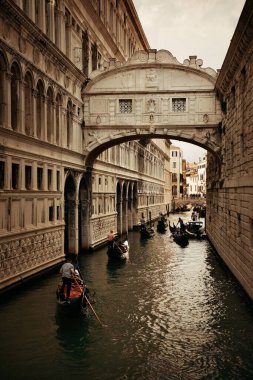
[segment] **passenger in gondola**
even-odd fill
[[[112,229],[111,231],[110,229],[110,231],[107,238],[108,242],[108,249],[113,248],[114,244],[115,236]]]
[[[128,237],[126,234],[125,240],[124,238],[123,244],[128,250],[129,246]]]
[[[146,223],[143,213],[142,216],[140,220],[141,227],[144,227]]]
[[[71,258],[67,257],[66,260],[66,261],[62,266],[60,270],[60,272],[62,276],[62,285],[60,291],[60,296],[63,300],[64,296],[65,285],[67,287],[66,298],[66,302],[70,303],[70,293],[72,281],[72,278],[75,278],[75,273],[74,266],[73,266]]]

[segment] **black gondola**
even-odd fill
[[[155,233],[155,231],[149,227],[145,226],[146,225],[141,225],[140,229],[140,233],[141,237],[142,238],[144,239],[153,237]]]
[[[169,220],[169,228],[171,233],[173,234],[176,230],[177,228],[173,222],[173,226],[172,227]]]
[[[119,242],[115,241],[113,243],[109,248],[108,246],[107,254],[110,260],[114,260],[123,261],[127,260],[129,257],[129,247],[127,239],[124,243]],[[127,241],[127,245],[126,243]]]
[[[157,224],[157,231],[160,232],[165,232],[167,230],[168,224],[166,220],[166,219],[162,220],[159,220]]]
[[[172,235],[175,242],[181,246],[185,246],[188,245],[189,241],[189,237],[187,233],[184,230],[178,229],[175,231],[174,231]]]
[[[199,220],[200,221],[189,221],[189,222],[185,224],[185,229],[188,234],[190,239],[198,239],[202,240],[206,238],[206,234],[204,230],[204,226],[203,222]]]

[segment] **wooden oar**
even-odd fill
[[[85,293],[84,296],[84,297],[90,307],[94,314],[97,319],[102,326],[104,326],[98,316],[94,309],[89,300],[86,296]],[[74,280],[77,285],[82,293],[84,293],[84,292],[84,289],[81,288],[76,279],[75,277]]]

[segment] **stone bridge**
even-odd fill
[[[84,153],[86,157],[86,168],[92,167],[94,160],[103,150],[126,141],[158,138],[179,140],[195,144],[207,150],[219,159],[220,143],[219,123],[221,122],[221,109],[214,88],[217,72],[210,68],[202,68],[203,62],[195,56],[191,56],[181,64],[168,50],[149,50],[148,52],[138,51],[124,65],[119,65],[115,60],[111,60],[107,67],[102,71],[98,70],[92,73],[91,78],[83,90],[84,110],[84,116],[85,124],[83,128]]]

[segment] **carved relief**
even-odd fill
[[[63,239],[61,230],[56,230],[58,231],[49,232],[31,237],[27,237],[22,239],[18,239],[7,243],[0,244],[0,275],[2,280],[3,280],[18,274],[22,277],[26,271],[35,269],[39,265],[48,263],[53,259],[62,256],[62,243]]]
[[[158,77],[156,71],[157,70],[151,69],[146,73],[146,87],[157,87],[158,83]]]
[[[208,114],[204,114],[203,117],[203,121],[204,123],[208,123],[209,119]]]
[[[109,217],[111,218],[106,218],[102,219],[100,218],[92,222],[92,241],[95,242],[101,240],[106,236],[107,236],[108,232],[110,229],[115,230],[115,218],[113,217]]]
[[[147,102],[147,111],[151,113],[154,113],[156,110],[156,101],[153,99],[149,99]]]

